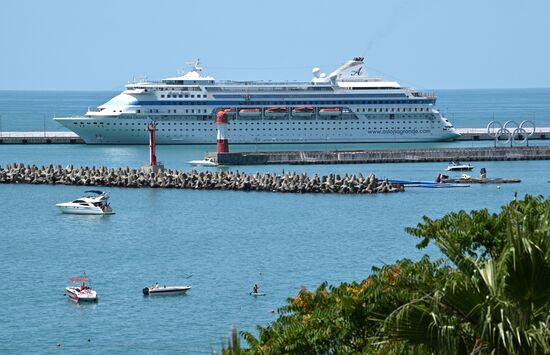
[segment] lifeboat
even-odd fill
[[[288,114],[288,109],[285,107],[269,107],[265,109],[265,115],[268,116],[283,116]]]
[[[342,109],[340,108],[332,108],[328,107],[326,108],[321,108],[319,111],[319,115],[324,116],[330,116],[339,115],[342,113]]]
[[[234,115],[236,112],[236,108],[223,108],[219,111],[221,111],[229,115]]]
[[[315,112],[315,108],[313,107],[297,107],[292,109],[292,115],[295,116],[312,116]]]
[[[239,115],[240,115],[244,117],[258,116],[261,114],[261,110],[258,108],[244,108],[239,110]]]

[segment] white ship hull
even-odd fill
[[[115,212],[109,211],[103,211],[99,208],[83,208],[68,206],[61,206],[57,205],[57,206],[61,211],[62,213],[67,214],[89,215],[108,215],[115,214]]]
[[[444,129],[432,112],[406,119],[397,117],[392,119],[359,118],[351,119],[277,119],[240,119],[231,121],[228,128],[229,142],[235,144],[273,144],[312,143],[369,143],[392,142],[428,142],[452,140],[459,136],[452,130]],[[148,118],[127,118],[123,119],[94,117],[90,118],[69,117],[56,120],[77,134],[88,144],[148,144],[149,134],[146,128]],[[157,121],[156,144],[214,144],[216,140],[216,126],[214,120],[199,120],[181,116],[172,116]]]

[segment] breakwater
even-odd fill
[[[0,132],[0,144],[77,144],[81,144],[85,141],[76,134],[72,132],[42,131],[44,132]]]
[[[281,164],[343,164],[366,163],[392,163],[415,162],[438,162],[461,161],[536,160],[550,160],[550,146],[537,146],[529,147],[523,146],[521,147],[487,147],[465,148],[440,148],[418,149],[374,150],[339,151],[293,151],[259,152],[215,153],[207,153],[204,159],[211,159],[221,165],[258,165]]]
[[[93,167],[82,167],[76,168],[70,165],[64,168],[60,165],[39,166],[16,163],[0,167],[0,184],[48,184],[71,185],[106,187],[119,187],[138,188],[142,187],[157,188],[178,188],[185,189],[259,191],[297,193],[327,193],[360,194],[385,193],[404,191],[403,185],[392,185],[387,179],[379,180],[372,174],[366,177],[361,174],[357,175],[347,175],[342,176],[334,174],[324,176],[301,174],[290,172],[282,175],[269,173],[259,174],[248,174],[236,171],[200,171],[193,170],[188,172],[166,169],[155,172],[145,169]]]

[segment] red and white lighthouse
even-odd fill
[[[217,132],[217,153],[229,153],[229,145],[227,133],[228,115],[223,111],[219,111],[216,118]]]

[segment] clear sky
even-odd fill
[[[257,1],[112,0],[77,1],[73,0],[5,0],[0,3],[0,90],[120,90],[133,76],[157,79],[175,74],[177,70],[186,68],[185,63],[199,57],[208,73],[219,79],[310,80],[312,67],[318,66],[327,73],[353,56],[365,56],[370,74],[400,81],[404,85],[425,89],[466,88],[507,88],[550,87],[550,1],[546,0],[455,0],[301,1],[297,0]]]

